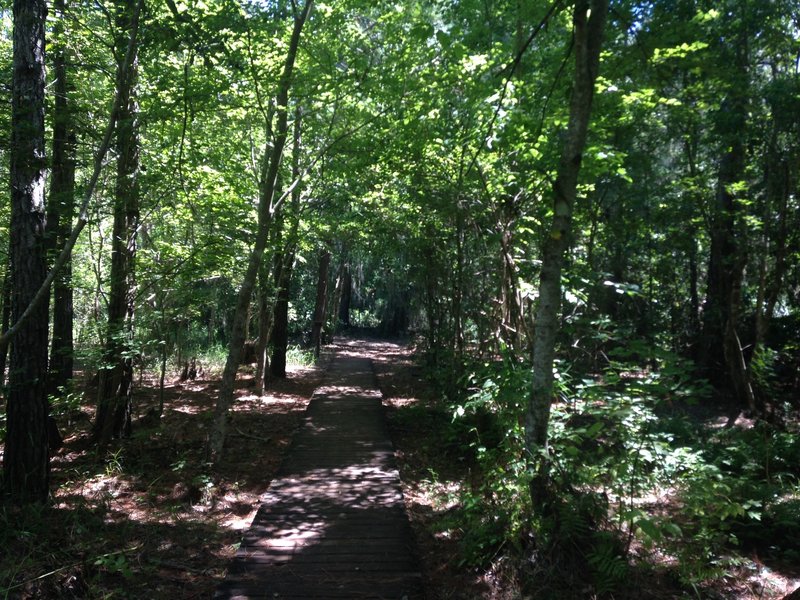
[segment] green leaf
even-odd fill
[[[637,525],[644,534],[652,540],[658,542],[663,538],[663,534],[656,524],[650,519],[642,519],[637,522]]]

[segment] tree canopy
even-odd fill
[[[222,454],[239,365],[254,361],[260,391],[285,374],[286,355],[293,345],[316,349],[348,329],[412,340],[439,410],[453,417],[447,428],[481,482],[459,499],[464,524],[476,530],[463,561],[484,566],[504,550],[546,562],[564,554],[591,566],[593,591],[606,595],[622,584],[634,541],[677,557],[687,586],[712,576],[710,565],[734,546],[758,545],[757,522],[778,539],[770,552],[790,561],[800,551],[780,525],[800,516],[798,473],[800,244],[800,4],[797,0],[555,0],[549,1],[291,0],[10,0],[0,3],[0,177],[11,184],[0,207],[2,295],[3,493],[14,502],[46,501],[50,458],[58,448],[52,411],[95,375],[93,445],[106,452],[137,429],[132,409],[137,370],[157,373],[162,391],[170,373],[214,360],[225,363],[207,454],[216,463]],[[686,512],[685,521],[649,511],[644,498],[655,489],[670,489]],[[708,425],[720,414],[728,418],[725,429]]]

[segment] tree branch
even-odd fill
[[[120,105],[120,91],[135,48],[139,22],[139,16],[145,0],[139,0],[136,7],[124,64],[118,75],[119,79],[111,112],[101,145],[95,157],[94,164],[94,169],[82,201],[77,222],[73,229],[72,233],[47,276],[31,302],[17,321],[4,333],[0,337],[0,347],[9,342],[42,301],[46,299],[49,294],[50,286],[60,271],[69,259],[79,236],[88,221],[88,207],[101,172],[104,159],[110,145],[117,121]]]

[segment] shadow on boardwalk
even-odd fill
[[[215,598],[292,598],[325,599],[361,598],[411,600],[423,598],[420,575],[392,448],[386,427],[381,395],[376,385],[371,361],[340,349],[333,360],[323,386],[317,389],[309,405],[304,424],[297,436],[286,460],[264,496],[262,505],[245,536],[227,577],[218,589]]]

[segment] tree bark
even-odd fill
[[[465,225],[464,210],[460,201],[455,205],[456,215],[456,256],[455,275],[453,283],[453,298],[452,303],[454,326],[454,333],[453,346],[455,353],[459,360],[456,364],[461,364],[461,359],[464,349],[463,316],[463,292],[464,282],[463,280],[465,255],[464,248],[464,231]]]
[[[698,286],[698,255],[697,232],[696,228],[693,224],[688,231],[688,250],[690,299],[689,306],[687,342],[689,355],[695,362],[699,362],[701,349],[699,344],[701,332],[700,312],[700,296]],[[692,120],[688,127],[689,132],[685,144],[685,151],[688,161],[688,173],[692,181],[696,182],[698,178],[698,171],[696,161],[698,138],[696,123]],[[703,200],[701,195],[696,192],[692,192],[687,195],[686,201],[690,205],[700,206]]]
[[[767,161],[765,177],[766,183],[766,191],[764,217],[764,246],[760,260],[759,286],[756,313],[755,338],[753,353],[757,353],[765,345],[770,322],[774,315],[775,307],[783,287],[783,283],[787,269],[790,206],[789,201],[793,188],[793,168],[789,165],[797,165],[797,155],[788,158],[780,155],[777,140],[777,126],[774,126]],[[777,208],[778,220],[774,233],[770,232],[769,219]],[[773,247],[774,263],[770,272],[767,265],[770,251]]]
[[[333,293],[329,295],[328,307],[326,310],[326,322],[323,330],[323,334],[329,342],[333,341],[338,330],[339,321],[338,317],[342,299],[345,274],[348,265],[344,261],[339,264],[334,284]]]
[[[729,50],[735,54],[734,67],[731,72],[730,91],[720,108],[717,129],[723,150],[719,165],[718,178],[711,223],[711,241],[707,291],[703,314],[703,353],[705,370],[716,388],[731,393],[734,404],[756,412],[755,399],[738,335],[738,324],[741,302],[741,288],[747,257],[741,231],[737,230],[738,204],[736,186],[741,180],[745,170],[746,152],[744,141],[747,124],[749,77],[745,33],[741,30],[737,46]]]
[[[69,100],[69,84],[67,68],[67,55],[62,38],[53,58],[54,85],[53,150],[50,195],[47,220],[52,253],[65,246],[71,235],[71,223],[74,212],[75,172],[75,137]],[[67,258],[60,274],[53,282],[53,321],[48,382],[48,392],[53,395],[73,377],[73,299],[71,258]],[[66,0],[54,0],[57,21],[54,30],[55,35],[64,38]]]
[[[276,103],[277,121],[276,134],[270,153],[263,158],[259,187],[258,227],[255,242],[250,255],[247,268],[238,296],[229,345],[227,358],[220,387],[220,391],[215,410],[215,419],[210,441],[210,453],[213,460],[218,462],[223,448],[227,425],[228,410],[232,402],[235,380],[244,341],[245,321],[263,254],[266,245],[270,223],[277,207],[274,202],[275,186],[284,148],[288,135],[288,100],[295,60],[302,30],[313,4],[313,0],[307,0],[302,10],[295,18],[293,29],[282,74],[279,81]]]
[[[272,355],[270,365],[270,373],[271,377],[286,378],[286,356],[288,348],[288,314],[289,292],[295,256],[294,241],[290,239],[287,243],[287,248],[281,255],[280,269],[276,273],[276,284],[277,295],[274,309],[272,339]]]
[[[138,60],[136,51],[127,65],[123,57],[130,31],[136,24],[135,6],[121,1],[116,7],[118,68],[120,72],[120,103],[115,144],[117,159],[117,172],[115,188],[107,336],[104,363],[99,376],[97,414],[94,426],[94,435],[99,447],[104,447],[114,438],[130,435],[133,380],[132,344],[135,289],[135,266],[139,220],[139,188],[140,150],[138,105],[136,94]]]
[[[300,185],[295,185],[291,193],[291,229],[281,255],[275,281],[277,294],[273,319],[273,349],[270,367],[270,376],[282,378],[286,376],[286,356],[288,348],[288,314],[289,292],[293,270],[297,242],[299,223]],[[300,171],[301,112],[298,106],[295,111],[295,119],[293,131],[292,164],[292,178],[297,184]]]
[[[11,265],[9,261],[4,274],[2,293],[2,322],[0,325],[0,330],[4,335],[10,327],[11,313]],[[4,338],[0,343],[0,386],[4,385],[6,380],[6,370],[8,354],[9,340]],[[9,260],[10,258],[10,245],[9,247]]]
[[[338,320],[346,327],[350,327],[350,310],[352,298],[352,276],[349,264],[345,264],[342,283],[342,293],[338,308]]]
[[[311,344],[313,348],[314,356],[318,358],[321,351],[323,327],[325,322],[328,291],[329,270],[331,259],[331,252],[325,249],[320,252],[315,307],[311,335]]]
[[[270,280],[269,268],[263,262],[259,274],[259,292],[258,296],[259,310],[259,333],[256,351],[257,365],[255,377],[256,395],[262,395],[265,387],[266,380],[265,375],[269,367],[269,362],[267,350],[272,330],[274,306],[273,294],[274,290]]]
[[[45,127],[44,123],[45,93],[45,27],[47,8],[46,0],[15,0],[13,4],[13,63],[10,165],[11,193],[11,318],[17,322],[46,279],[45,201]],[[49,448],[47,430],[48,406],[45,390],[48,342],[48,306],[41,302],[18,330],[11,346],[8,393],[6,410],[7,426],[4,454],[4,488],[14,501],[22,503],[46,501],[49,491]]]
[[[556,179],[553,186],[554,204],[553,218],[548,237],[544,245],[539,287],[539,299],[533,341],[532,386],[525,416],[525,442],[533,475],[531,493],[535,506],[541,506],[545,493],[547,470],[546,452],[550,411],[553,395],[553,368],[561,302],[561,272],[571,233],[572,214],[576,196],[578,180],[591,112],[594,84],[598,73],[603,34],[609,0],[580,0],[575,4],[574,15],[575,79],[571,98],[568,128],[563,143]]]
[[[516,354],[522,350],[523,334],[527,335],[523,305],[519,289],[516,264],[513,256],[512,243],[512,233],[510,224],[503,224],[500,233],[501,258],[500,307],[501,316],[500,320],[500,336],[512,350]]]

